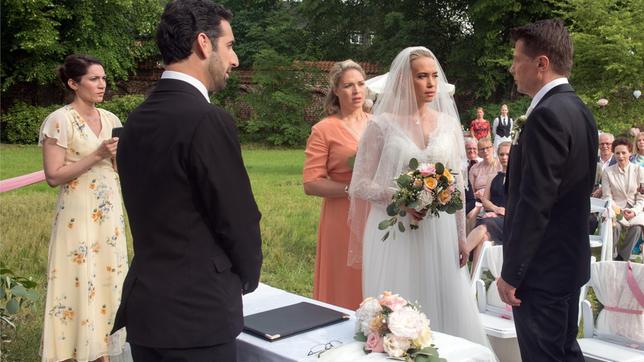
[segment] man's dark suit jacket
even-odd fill
[[[261,217],[255,202],[241,155],[236,126],[231,116],[223,110],[208,103],[204,96],[189,83],[172,79],[162,79],[148,98],[130,114],[119,141],[117,160],[124,202],[128,213],[134,244],[134,258],[124,284],[121,303],[116,316],[114,331],[126,325],[129,341],[138,345],[155,348],[189,348],[214,345],[233,341],[243,328],[241,295],[254,290],[258,285],[262,258],[259,222]]]
[[[556,292],[570,292],[582,286],[589,278],[590,249],[588,235],[589,199],[595,176],[598,141],[596,124],[592,115],[567,83],[552,88],[536,106],[529,116],[516,144],[512,148],[509,160],[508,175],[508,197],[504,229],[504,259],[502,273],[503,279],[518,290],[525,288]]]

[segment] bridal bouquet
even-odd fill
[[[432,336],[428,319],[417,307],[398,295],[386,291],[377,298],[368,297],[360,305],[356,313],[357,318],[355,339],[364,343],[364,351],[368,353],[375,352],[386,353],[391,359],[409,362],[433,362],[446,361],[439,357],[437,349],[432,345]]]
[[[386,209],[389,218],[379,222],[378,229],[383,230],[396,226],[400,232],[405,232],[405,227],[398,217],[406,217],[406,208],[412,208],[420,212],[426,212],[430,215],[438,217],[440,210],[452,214],[463,208],[463,204],[460,191],[455,187],[455,173],[440,163],[418,163],[417,159],[412,158],[409,163],[409,171],[401,174],[395,180],[398,189]],[[410,224],[410,229],[417,229],[418,225],[413,220]],[[391,231],[387,231],[382,238],[384,242],[389,236]]]

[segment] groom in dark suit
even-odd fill
[[[504,244],[504,261],[498,288],[502,300],[512,306],[517,335],[523,361],[584,361],[583,356],[576,341],[580,287],[589,280],[590,248],[588,238],[589,197],[593,187],[596,166],[597,130],[593,116],[577,96],[567,80],[572,66],[572,46],[570,36],[561,20],[544,20],[511,30],[514,43],[513,61],[510,71],[514,77],[519,92],[530,96],[533,100],[527,112],[528,118],[511,151],[508,173],[508,196],[504,232],[507,238]]]
[[[230,70],[239,64],[233,48],[234,38],[230,23],[232,13],[209,0],[175,0],[166,6],[157,31],[157,43],[167,68],[149,97],[131,113],[121,136],[117,159],[124,201],[128,213],[134,241],[134,258],[124,285],[121,303],[116,316],[114,331],[125,326],[135,361],[236,361],[236,338],[242,329],[242,294],[253,291],[258,285],[262,258],[258,211],[242,159],[236,126],[228,113],[210,103],[208,92],[224,89]]]

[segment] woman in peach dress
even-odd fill
[[[314,125],[305,150],[306,156],[303,173],[304,192],[308,195],[324,197],[322,206],[318,234],[314,282],[313,298],[321,301],[355,310],[362,300],[361,285],[361,270],[347,265],[347,254],[350,231],[347,221],[349,207],[348,188],[352,174],[352,160],[356,153],[359,140],[369,120],[369,115],[364,111],[365,93],[365,73],[358,64],[350,60],[335,63],[330,72],[329,77],[330,88],[325,103],[325,109],[328,116]]]

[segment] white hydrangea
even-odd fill
[[[369,327],[372,319],[383,310],[380,304],[375,298],[369,297],[362,302],[356,313],[357,322],[356,323],[356,331],[361,331],[365,336],[369,335],[370,331]]]

